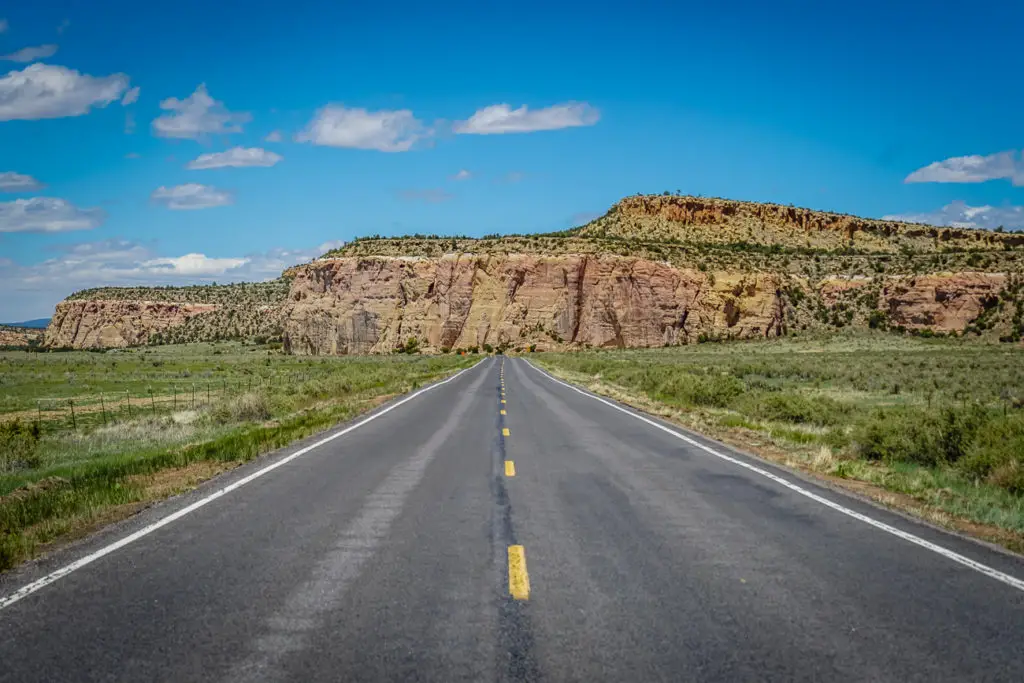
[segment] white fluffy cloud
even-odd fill
[[[9,295],[0,298],[0,320],[20,320],[50,315],[56,303],[73,291],[100,286],[160,285],[181,285],[212,282],[256,281],[277,278],[286,267],[310,260],[339,244],[332,241],[311,249],[273,249],[267,252],[241,255],[212,257],[199,252],[176,256],[160,255],[142,244],[120,240],[108,240],[52,248],[53,257],[37,264],[22,265],[0,258],[0,289]]]
[[[283,157],[275,153],[259,148],[251,148],[235,147],[223,152],[203,154],[187,164],[187,168],[192,170],[211,169],[226,167],[270,167],[281,161]]]
[[[127,106],[136,102],[139,97],[141,88],[137,86],[126,91],[121,100],[122,106]]]
[[[222,102],[216,101],[209,95],[205,84],[200,84],[192,95],[182,100],[173,97],[160,101],[160,108],[173,113],[160,116],[152,122],[153,133],[160,137],[192,139],[198,140],[212,134],[229,134],[242,132],[242,125],[252,119],[249,113],[233,113],[227,110]]]
[[[264,139],[264,141],[269,142],[282,142],[282,134],[280,130],[274,130],[267,135]]]
[[[210,186],[194,183],[180,185],[169,187],[162,186],[153,191],[151,199],[173,210],[189,210],[209,208],[233,204],[233,195],[229,192]]]
[[[93,107],[103,107],[120,98],[128,87],[129,77],[121,73],[103,77],[93,77],[65,67],[35,63],[20,71],[12,71],[0,79],[0,121],[15,120],[29,120],[84,115]]]
[[[1010,180],[1014,186],[1024,186],[1024,158],[1014,150],[988,155],[974,155],[954,157],[941,161],[937,161],[915,171],[906,177],[905,183],[978,183],[998,179]]]
[[[29,192],[39,190],[45,185],[31,176],[10,171],[8,172],[0,172],[0,192]]]
[[[455,123],[453,129],[456,134],[496,134],[529,132],[595,125],[600,118],[598,110],[586,103],[567,102],[540,109],[531,110],[525,105],[513,110],[508,104],[498,104],[489,106],[475,112],[468,120]]]
[[[410,150],[417,141],[429,136],[429,132],[410,110],[384,110],[372,112],[359,108],[347,108],[341,105],[329,105],[320,109],[305,129],[295,136],[295,141],[335,147],[365,149],[387,152],[402,152]]]
[[[58,45],[54,44],[46,44],[37,46],[25,47],[14,52],[0,57],[3,60],[25,63],[47,58],[53,56],[58,50]]]
[[[230,270],[238,268],[249,261],[245,258],[211,258],[199,253],[190,253],[180,257],[164,257],[151,259],[140,263],[141,267],[156,273],[162,272],[166,274],[179,275],[189,277],[206,277],[222,275]]]
[[[467,180],[472,177],[472,173],[465,169],[460,169],[456,174],[451,177],[452,180],[459,181]]]
[[[103,223],[106,214],[99,208],[80,208],[62,198],[34,197],[29,199],[19,199],[9,202],[0,202],[0,233],[24,232],[49,233],[92,229]]]
[[[988,205],[972,206],[961,200],[956,200],[936,211],[921,213],[895,214],[884,216],[884,220],[894,220],[943,226],[994,229],[1001,226],[1009,230],[1024,230],[1024,206],[1008,206],[996,207]]]

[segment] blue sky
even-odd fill
[[[931,222],[1024,228],[1024,180],[1020,35],[1024,10],[1018,3],[772,3],[467,3],[215,2],[98,2],[9,3],[0,14],[0,224],[0,321],[45,316],[70,291],[99,284],[178,283],[266,278],[332,244],[365,234],[518,232],[563,229],[602,212],[624,195],[665,190],[785,203],[870,216],[901,216]]]

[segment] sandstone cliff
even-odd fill
[[[297,269],[286,308],[284,338],[286,350],[302,354],[386,353],[414,337],[431,350],[475,347],[484,345],[553,348],[569,345],[601,347],[658,346],[696,341],[700,334],[727,334],[738,338],[783,334],[785,327],[779,277],[772,275],[706,274],[641,259],[617,256],[594,257],[585,255],[554,257],[514,254],[499,256],[454,254],[437,259],[392,257],[341,258],[322,260]]]
[[[27,347],[41,340],[43,334],[43,330],[35,328],[29,328],[12,326],[0,325],[0,347],[13,348]]]
[[[283,312],[282,305],[289,287],[285,281],[274,281],[266,283],[149,288],[105,288],[79,292],[58,304],[45,336],[44,346],[55,348],[109,348],[152,344],[280,336]]]
[[[187,318],[216,310],[218,306],[211,304],[186,304],[145,301],[105,301],[76,300],[60,302],[46,331],[45,346],[61,348],[105,348],[141,345],[148,343],[152,336],[184,324]]]
[[[1024,235],[883,221],[785,206],[693,197],[637,196],[621,200],[606,215],[576,229],[547,234],[491,236],[483,238],[424,236],[358,239],[309,264],[294,266],[275,282],[174,288],[113,288],[81,291],[59,305],[46,336],[46,345],[86,348],[238,338],[282,338],[287,351],[302,354],[388,353],[413,338],[427,351],[485,346],[519,348],[642,347],[682,344],[707,339],[762,337],[854,326],[932,333],[975,333],[1016,341],[1024,334]]]
[[[891,253],[903,250],[934,252],[954,250],[983,250],[1012,248],[1024,245],[1024,234],[887,221],[781,205],[689,196],[631,196],[620,201],[605,215],[580,228],[576,234],[586,237],[613,237],[632,240],[674,241],[710,244],[751,244],[794,248],[832,250],[854,249],[859,251]]]

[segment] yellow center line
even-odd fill
[[[502,399],[501,402],[501,404],[506,404],[506,400],[504,399]]]
[[[510,432],[508,428],[503,428],[502,431],[503,436],[510,436]]]
[[[526,565],[525,552],[522,545],[513,545],[508,547],[509,583],[509,591],[512,597],[517,600],[528,600],[530,591],[529,579]]]
[[[507,413],[508,412],[504,409],[501,409],[500,412],[501,415],[506,415]]]
[[[508,477],[514,477],[516,473],[514,462],[510,460],[504,461],[505,475]]]

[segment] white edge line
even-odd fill
[[[1024,581],[941,546],[841,505],[796,484],[767,470],[716,450],[662,424],[554,377],[526,360],[527,365],[549,379],[570,389],[648,424],[712,455],[765,477],[801,495],[841,513],[914,544],[927,549],[1021,591],[1024,591]]]
[[[454,380],[462,374],[479,366],[483,359],[473,366],[461,370],[450,377],[427,386],[341,430],[295,452],[234,482],[183,508],[55,571],[28,584],[7,596],[0,598],[0,611],[81,568],[138,540],[155,531],[176,521],[214,501],[325,444],[349,433],[429,391]]]

